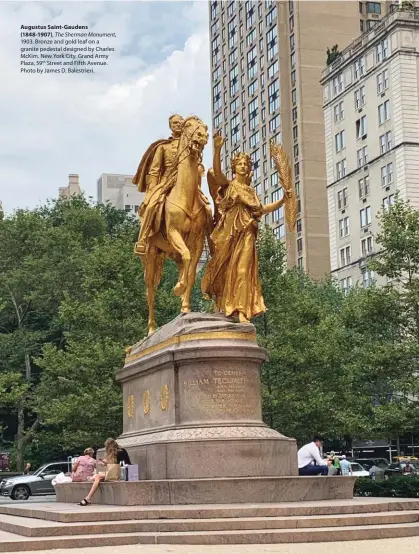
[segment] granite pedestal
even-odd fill
[[[220,314],[189,313],[181,315],[130,349],[124,368],[118,371],[116,377],[122,384],[124,401],[124,416],[123,433],[117,442],[127,449],[133,463],[140,464],[140,478],[149,480],[282,476],[294,476],[298,475],[296,441],[269,428],[262,422],[260,371],[261,364],[267,357],[266,350],[257,346],[254,325],[240,324]]]

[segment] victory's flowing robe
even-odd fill
[[[202,291],[208,297],[215,298],[217,308],[228,316],[240,312],[244,313],[248,319],[267,310],[263,300],[258,272],[258,259],[256,247],[258,228],[258,222],[262,213],[262,206],[253,187],[231,180],[228,185],[222,197],[218,197],[217,208],[220,215],[218,222],[211,236],[214,245],[215,255],[210,261],[202,281]]]

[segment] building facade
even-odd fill
[[[70,198],[73,196],[77,196],[83,194],[79,184],[79,174],[69,174],[69,184],[65,187],[59,187],[59,198]]]
[[[266,216],[265,221],[272,226],[275,236],[286,242],[288,265],[304,268],[312,277],[321,278],[330,271],[325,158],[323,102],[323,92],[320,81],[325,63],[327,49],[336,44],[344,46],[360,35],[360,28],[367,19],[367,3],[350,1],[314,1],[222,1],[213,1],[209,3],[210,23],[213,129],[221,132],[226,139],[222,154],[223,170],[228,173],[231,156],[238,151],[250,152],[254,167],[253,184],[262,202],[269,203],[279,199],[282,193],[277,173],[270,163],[269,138],[283,143],[293,168],[299,203],[299,215],[296,231],[290,234],[286,227],[282,208]]]
[[[357,282],[368,288],[375,276],[367,267],[367,258],[376,252],[374,237],[378,230],[377,213],[388,208],[394,201],[397,190],[402,200],[409,200],[412,206],[419,207],[419,10],[399,10],[397,6],[382,21],[349,45],[338,59],[324,71],[322,82],[324,89],[324,106],[331,269],[345,291]]]
[[[102,174],[97,181],[97,203],[104,204],[108,202],[117,208],[133,214],[138,217],[138,209],[142,202],[145,195],[137,191],[137,186],[132,183],[133,175],[113,174]]]

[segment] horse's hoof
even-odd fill
[[[186,285],[185,285],[180,282],[178,282],[174,288],[174,292],[175,296],[181,296],[185,293],[186,289]]]

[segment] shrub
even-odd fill
[[[386,497],[409,498],[419,498],[419,476],[414,476],[412,477],[394,477],[384,481],[374,481],[368,478],[358,478],[355,484],[354,495],[360,497]]]

